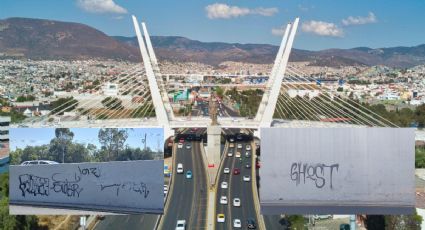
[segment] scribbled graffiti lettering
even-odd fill
[[[337,172],[339,168],[339,164],[326,165],[322,163],[315,164],[311,164],[298,162],[291,165],[291,170],[290,174],[291,176],[291,180],[296,181],[297,187],[301,182],[304,184],[306,183],[306,179],[312,180],[317,188],[323,188],[326,184],[328,182],[331,189],[333,188],[333,178],[334,168]]]
[[[19,187],[22,193],[22,196],[25,197],[26,193],[30,194],[34,196],[40,195],[43,196],[49,196],[49,179],[47,178],[40,177],[30,174],[24,174],[19,176]]]
[[[149,194],[150,191],[148,189],[146,184],[142,182],[138,183],[134,182],[126,182],[122,183],[118,183],[106,185],[101,184],[101,191],[102,191],[107,188],[112,188],[112,187],[116,189],[116,196],[120,196],[119,195],[120,188],[122,190],[126,190],[135,192],[140,194],[143,195],[144,198],[147,198]]]
[[[78,166],[78,168],[81,176],[82,175],[89,175],[91,174],[95,176],[95,177],[99,177],[101,176],[100,171],[99,169],[95,167],[85,168],[80,168],[80,166]]]
[[[81,189],[78,183],[81,179],[81,177],[74,175],[74,179],[72,180],[68,180],[68,178],[61,179],[63,180],[58,179],[61,174],[60,173],[56,173],[52,175],[52,177],[53,185],[52,190],[57,193],[62,193],[68,196],[69,197],[79,197],[81,192],[83,191],[83,187]]]

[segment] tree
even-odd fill
[[[108,97],[104,99],[101,102],[103,106],[109,109],[119,109],[123,108],[122,103],[123,102],[119,99],[114,97]]]
[[[9,201],[8,197],[9,185],[9,173],[4,173],[0,175],[0,229],[24,229],[22,230],[38,229],[37,216],[19,216],[9,215]]]
[[[365,224],[368,230],[378,230],[385,229],[385,220],[384,216],[380,215],[367,215],[366,218]]]
[[[124,129],[110,128],[106,128],[104,129],[100,129],[98,135],[99,141],[101,144],[102,152],[103,150],[107,157],[103,156],[103,160],[109,161],[118,157],[119,150],[123,150],[124,146],[124,144],[128,136],[128,132]],[[114,158],[111,157],[113,156]]]
[[[59,113],[59,115],[61,115],[65,112],[68,112],[74,110],[78,105],[78,101],[72,97],[69,97],[65,98],[60,98],[57,100],[52,102],[52,114]]]
[[[53,139],[53,141],[57,141],[61,146],[62,150],[62,163],[66,162],[65,161],[65,152],[66,146],[70,144],[71,143],[74,136],[74,133],[69,130],[71,129],[67,128],[56,128],[55,131],[55,137],[57,138]]]

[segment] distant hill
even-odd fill
[[[99,58],[137,61],[141,60],[135,37],[109,36],[91,27],[81,24],[48,20],[21,18],[11,18],[0,21],[0,57],[23,57],[35,59],[66,59]],[[192,61],[215,65],[225,61],[236,61],[254,63],[272,63],[278,50],[278,46],[263,44],[246,44],[215,42],[203,42],[176,36],[151,36],[152,41],[156,54],[160,60],[184,61]],[[365,47],[361,47],[350,49],[330,49],[318,51],[312,51],[293,49],[289,61],[309,61],[313,65],[323,66],[372,65],[384,65],[394,67],[409,67],[425,63],[425,44],[412,47],[400,47],[373,49]]]
[[[134,48],[119,42],[100,31],[86,25],[75,23],[63,22],[48,20],[21,18],[11,18],[4,20],[0,20],[0,52],[5,56],[23,56],[34,59],[70,59],[93,58],[110,58],[136,61],[139,57],[139,53]]]

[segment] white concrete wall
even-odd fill
[[[295,210],[301,206],[312,214],[315,210],[321,212],[326,210],[317,207],[332,207],[332,213],[347,214],[358,209],[350,209],[356,206],[365,213],[374,213],[384,211],[404,212],[408,209],[413,210],[415,203],[414,186],[414,130],[405,128],[265,128],[261,130],[261,151],[262,167],[260,171],[260,200],[263,205],[288,206]],[[381,210],[384,206],[387,210]]]
[[[150,161],[132,161],[93,163],[56,164],[46,165],[24,166],[10,166],[10,203],[24,205],[39,205],[39,206],[88,210],[93,210],[123,213],[163,213],[163,186],[164,182],[163,169],[163,160]]]

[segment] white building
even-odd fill
[[[0,141],[5,141],[9,140],[9,129],[10,121],[11,121],[10,117],[4,117],[0,116]]]
[[[119,91],[118,86],[118,84],[116,84],[108,82],[104,88],[103,93],[104,91],[104,95],[111,96],[117,96]]]

